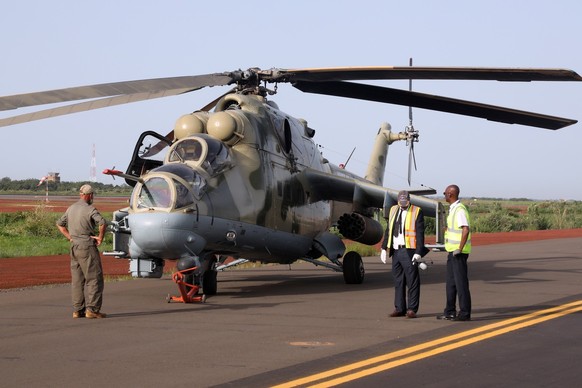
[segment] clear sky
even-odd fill
[[[567,68],[582,74],[582,3],[578,0],[559,1],[505,0],[471,1],[312,1],[198,1],[104,0],[97,2],[63,0],[56,2],[22,0],[5,5],[0,16],[0,37],[2,50],[0,96],[108,82],[220,72],[252,67],[279,68],[358,66],[407,66],[410,56],[418,66],[532,67]],[[420,131],[420,142],[415,145],[418,170],[413,173],[412,187],[429,186],[441,193],[449,183],[461,186],[461,197],[487,197],[582,200],[581,159],[582,123],[556,131],[493,122],[414,108],[414,127]],[[1,128],[0,177],[15,179],[39,178],[51,171],[59,172],[64,181],[89,180],[93,143],[96,149],[97,180],[106,183],[122,183],[100,173],[105,167],[125,170],[139,133],[148,130],[169,133],[178,117],[200,108],[227,90],[214,87],[182,96],[165,98]],[[288,115],[305,118],[316,131],[315,139],[328,159],[335,164],[345,162],[353,148],[357,147],[347,169],[363,175],[377,130],[382,122],[390,122],[393,131],[402,131],[408,123],[407,107],[305,94],[284,83],[273,98]],[[582,120],[582,82],[503,83],[494,81],[413,81],[413,90],[422,92]],[[391,145],[384,185],[397,189],[409,188],[406,180],[408,155],[404,142]],[[383,86],[408,89],[408,81],[382,81]]]

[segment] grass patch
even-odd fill
[[[131,274],[123,275],[109,275],[105,274],[104,276],[104,280],[105,282],[109,282],[126,281],[135,279],[137,278],[132,277]]]
[[[530,230],[565,229],[582,228],[582,201],[530,201],[521,199],[515,200],[463,199],[463,203],[468,206],[472,223],[472,232],[477,233],[487,233]],[[55,225],[61,214],[52,212],[41,203],[34,210],[9,213],[0,213],[0,258],[31,256],[38,256],[68,254],[69,250],[69,244],[60,233]],[[348,242],[347,251],[356,251],[363,257],[379,255],[376,246],[369,246],[353,242]],[[433,218],[425,217],[425,235],[435,235],[435,224]],[[112,246],[112,234],[107,232],[101,248],[105,250],[110,250]],[[112,212],[102,212],[103,217],[108,220],[112,220]],[[385,229],[386,223],[382,217],[380,221]],[[261,265],[256,263],[248,265]]]
[[[69,253],[69,242],[63,238],[53,238],[26,236],[4,236],[0,235],[0,258],[4,258],[28,256],[39,256],[60,255]]]
[[[350,251],[354,251],[358,253],[361,257],[378,256],[379,254],[379,250],[375,247],[377,246],[371,246],[355,242],[348,242],[346,245],[346,252]]]
[[[45,206],[42,204],[30,211],[24,211],[12,213],[0,213],[0,258],[57,255],[69,253],[69,243],[60,232],[56,225],[57,220],[60,218],[61,214],[48,211]],[[106,233],[102,246],[112,246],[112,242],[113,238],[111,233]],[[112,212],[101,213],[106,220],[111,220],[112,216]]]

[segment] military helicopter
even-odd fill
[[[178,118],[173,130],[165,135],[148,130],[139,137],[126,172],[108,168],[104,174],[121,177],[134,187],[128,207],[115,212],[111,225],[114,236],[114,251],[104,253],[128,260],[130,272],[136,277],[157,278],[162,277],[165,260],[176,260],[178,271],[174,276],[182,297],[169,297],[168,301],[195,302],[217,293],[217,271],[247,260],[283,264],[304,260],[342,273],[346,284],[363,283],[365,271],[362,259],[356,251],[347,252],[342,237],[369,245],[377,244],[383,236],[382,227],[375,216],[396,203],[398,189],[382,187],[389,143],[403,139],[411,143],[419,138],[416,130],[393,133],[389,124],[383,123],[378,132],[366,174],[362,177],[329,163],[313,140],[315,132],[306,121],[285,114],[269,96],[276,94],[278,85],[286,82],[304,92],[359,99],[433,110],[555,130],[576,123],[574,120],[467,101],[347,81],[411,79],[527,81],[581,81],[582,77],[570,70],[560,69],[427,67],[353,67],[262,70],[258,68],[211,74],[111,83],[0,97],[0,110],[89,99],[72,105],[1,119],[2,126],[144,100],[182,94],[208,87],[233,85],[232,89],[203,108]],[[437,245],[443,242],[444,209],[438,201],[422,196],[435,191],[412,191],[411,203],[423,208],[426,216],[437,218]],[[335,224],[342,236],[329,231]]]

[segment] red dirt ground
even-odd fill
[[[0,198],[0,213],[6,213],[22,211],[31,211],[40,207],[49,212],[64,213],[69,206],[80,198],[77,196],[49,196],[47,197],[43,194],[31,196],[4,196],[10,198]],[[94,200],[94,204],[100,212],[110,212],[128,206],[129,201],[128,197],[101,197],[97,194]]]
[[[67,254],[58,256],[10,258],[0,259],[0,289],[19,288],[40,285],[67,283],[71,281],[69,266],[69,258]],[[478,234],[474,234],[472,238],[473,245],[482,245],[562,238],[569,238],[582,237],[582,229],[569,229],[567,230],[555,230]],[[107,256],[102,256],[103,269],[106,277],[113,277],[128,275],[128,261],[123,259],[117,259]],[[174,263],[166,263],[166,270],[171,269]]]
[[[9,258],[0,259],[0,289],[10,289],[42,285],[67,283],[71,280],[68,255],[59,255],[57,256]],[[565,230],[550,230],[479,234],[473,234],[472,241],[474,246],[483,245],[530,241],[561,238],[569,238],[582,237],[582,229],[569,229]],[[106,277],[116,277],[128,275],[128,260],[102,256],[103,269]],[[42,196],[24,202],[20,199],[8,200],[0,199],[0,212],[30,210],[44,201],[46,197]],[[102,198],[96,197],[95,206],[102,212],[112,211],[127,206],[127,198]],[[64,212],[69,205],[78,199],[74,197],[61,197],[57,200],[49,197],[49,202],[42,205],[52,207],[47,211]],[[166,270],[171,270],[175,263],[166,263]],[[435,243],[428,239],[427,243]]]

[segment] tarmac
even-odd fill
[[[582,347],[582,237],[473,247],[469,260],[470,284],[473,302],[472,322],[441,321],[434,318],[444,309],[446,253],[432,252],[425,258],[433,262],[421,275],[421,305],[417,319],[387,317],[393,309],[393,292],[390,266],[382,264],[377,256],[365,258],[366,276],[362,285],[345,285],[341,274],[303,262],[287,266],[266,266],[254,269],[230,270],[219,273],[218,294],[208,298],[205,304],[166,303],[167,294],[178,295],[177,287],[169,277],[160,279],[136,279],[106,283],[103,310],[109,316],[104,319],[73,319],[70,303],[70,286],[66,284],[0,291],[0,387],[102,387],[182,387],[353,386],[364,387],[418,385],[436,387],[510,385],[530,386],[580,386],[579,358]]]

